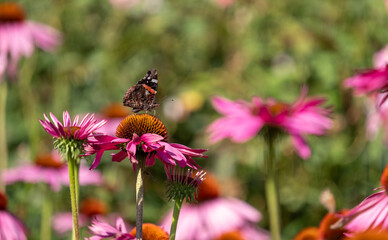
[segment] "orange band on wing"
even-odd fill
[[[145,90],[147,90],[152,94],[156,94],[156,91],[147,85],[146,84],[142,84],[143,87],[147,89]]]

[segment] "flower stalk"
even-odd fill
[[[79,231],[78,212],[78,207],[77,202],[78,204],[77,198],[76,189],[75,170],[76,160],[69,151],[68,155],[68,159],[69,179],[70,193],[73,222],[73,240],[79,240]]]
[[[44,202],[43,207],[42,205],[41,220],[40,239],[43,240],[51,240],[51,221],[53,209],[53,203],[52,198],[49,192],[49,189],[45,189],[46,191]]]
[[[143,210],[144,190],[144,176],[145,160],[143,159],[141,160],[140,160],[136,167],[136,219],[136,239],[138,240],[142,240],[142,236],[143,216]]]
[[[7,91],[7,83],[8,82],[4,81],[0,85],[0,172],[5,169],[7,168],[8,153],[7,149],[6,128],[6,113]],[[1,177],[0,180],[0,192],[5,192],[5,184]]]
[[[178,198],[173,202],[175,202],[174,207],[173,213],[171,226],[170,231],[170,240],[175,240],[176,233],[179,216],[181,209],[183,201],[183,199]]]
[[[280,217],[280,213],[278,199],[277,177],[276,170],[275,151],[274,149],[275,133],[272,132],[271,129],[268,129],[268,133],[265,137],[268,149],[266,158],[265,162],[266,168],[266,181],[265,185],[266,189],[266,197],[268,209],[270,227],[271,237],[272,240],[280,240],[281,238]]]

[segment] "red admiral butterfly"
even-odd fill
[[[125,94],[123,100],[123,105],[126,106],[131,107],[133,112],[136,113],[140,111],[146,111],[151,110],[159,106],[159,104],[155,102],[155,97],[157,92],[158,80],[157,73],[156,69],[148,70],[145,76],[133,86],[128,89]]]

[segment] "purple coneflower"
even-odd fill
[[[117,153],[112,155],[112,161],[120,162],[126,158],[128,158],[135,168],[139,161],[137,154],[145,155],[145,166],[153,166],[156,158],[160,159],[164,164],[176,165],[177,162],[180,167],[188,166],[192,168],[198,168],[192,157],[207,157],[202,154],[206,149],[192,149],[180,144],[167,142],[167,130],[163,123],[156,117],[148,114],[133,114],[125,118],[118,126],[116,132],[116,137],[105,135],[95,135],[94,139],[90,140],[89,145],[86,149],[86,155],[97,154],[90,169],[96,168],[99,164],[103,153],[108,150],[121,150]]]
[[[6,210],[7,204],[7,198],[5,194],[4,193],[0,193],[0,239],[9,240],[7,239],[18,240],[27,240],[26,233],[27,235],[27,230],[23,223],[17,218]]]
[[[51,153],[47,154],[41,154],[37,155],[36,159],[34,164],[25,165],[7,169],[3,173],[2,178],[6,184],[12,184],[16,182],[36,183],[43,182],[49,185],[53,191],[59,191],[62,186],[69,186],[68,169],[67,164],[63,163],[60,156],[56,150]],[[97,171],[90,172],[86,166],[80,165],[80,177],[79,181],[80,185],[100,185],[103,183],[103,179],[101,173]]]
[[[143,185],[144,171],[146,166],[153,166],[156,158],[160,159],[164,164],[175,166],[177,164],[182,167],[188,166],[192,168],[199,167],[191,157],[207,157],[202,154],[207,150],[203,149],[192,149],[186,146],[179,144],[167,142],[167,130],[163,123],[155,116],[147,114],[133,114],[126,117],[118,126],[116,132],[116,137],[105,135],[95,135],[89,140],[89,145],[86,149],[86,155],[97,154],[90,169],[97,167],[101,160],[103,153],[108,150],[119,150],[119,152],[112,155],[112,161],[120,162],[126,158],[128,158],[136,171],[136,198],[137,214],[136,216],[137,238],[142,238],[142,223],[144,186]]]
[[[52,50],[60,44],[61,40],[61,34],[56,30],[44,24],[26,20],[26,14],[19,4],[14,2],[2,2],[0,5],[0,82],[7,69],[10,76],[14,76],[16,72],[16,67],[19,60],[22,56],[26,57],[30,57],[34,50],[34,45],[44,50],[48,51]]]
[[[119,240],[136,240],[136,228],[134,228],[130,231],[127,231],[126,225],[120,216],[116,221],[116,225],[115,227],[105,222],[100,219],[94,219],[89,227],[93,236],[87,239],[90,240],[114,239]],[[150,223],[144,223],[142,227],[143,231],[143,240],[169,240],[169,235],[160,227]]]
[[[52,122],[44,115],[45,120],[39,120],[46,131],[55,138],[54,147],[57,149],[67,158],[70,187],[70,191],[71,205],[73,217],[74,233],[75,239],[79,240],[78,219],[78,203],[77,199],[79,198],[79,177],[80,155],[84,153],[85,146],[88,142],[88,138],[92,137],[93,133],[99,128],[106,123],[105,119],[99,122],[94,118],[94,114],[90,116],[87,114],[80,123],[78,114],[72,121],[67,111],[63,112],[63,125],[51,112],[50,115]]]
[[[257,97],[253,98],[251,103],[242,100],[234,101],[219,97],[214,97],[212,101],[214,108],[224,116],[212,123],[207,130],[210,132],[210,141],[214,143],[226,138],[230,138],[233,142],[244,142],[250,140],[260,132],[264,126],[273,127],[283,130],[292,137],[292,141],[297,152],[303,159],[307,159],[311,153],[304,136],[308,134],[317,135],[323,135],[332,125],[332,121],[329,117],[330,111],[320,106],[327,100],[324,98],[307,98],[307,88],[303,88],[301,94],[297,100],[291,105],[271,99],[265,101]]]
[[[220,192],[218,184],[214,176],[207,174],[206,179],[202,182],[196,195],[197,203],[189,205],[184,204],[181,209],[176,235],[176,239],[194,240],[199,239],[215,239],[232,232],[238,232],[244,239],[269,240],[268,232],[254,227],[254,224],[260,221],[261,215],[258,211],[248,204],[240,200],[233,198],[224,198],[220,196]],[[172,211],[162,221],[161,225],[165,230],[169,229],[172,221]]]
[[[343,214],[341,220],[335,224],[335,227],[340,227],[342,226],[352,234],[359,232],[363,232],[370,229],[378,229],[387,230],[388,228],[388,187],[388,165],[387,165],[381,177],[381,184],[380,191],[371,195],[364,200],[358,205],[354,208]]]
[[[378,94],[383,97],[379,97],[378,105],[383,104],[387,100],[388,96],[387,90],[388,88],[388,49],[386,45],[385,47],[374,55],[374,68],[362,71],[354,76],[347,78],[344,82],[345,87],[352,88],[357,95],[363,95]]]

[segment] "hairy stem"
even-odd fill
[[[137,165],[136,174],[136,239],[138,240],[142,240],[142,235],[143,215],[143,210],[144,190],[144,181],[143,183],[144,177],[144,161],[139,161],[139,164]]]
[[[276,170],[276,165],[274,149],[274,137],[270,132],[266,140],[268,147],[268,153],[266,159],[266,197],[268,209],[270,227],[271,237],[272,240],[280,240],[281,238],[280,217],[280,213],[278,199],[277,177]]]
[[[7,142],[6,133],[6,113],[7,91],[7,83],[4,79],[3,81],[0,85],[0,173],[7,168],[8,154]],[[0,176],[0,192],[5,192],[5,184]]]
[[[45,193],[44,205],[42,206],[41,219],[40,239],[43,240],[51,240],[51,222],[53,207],[53,203],[52,198],[48,190],[46,189],[47,190]]]
[[[175,240],[177,227],[179,216],[181,208],[183,201],[184,200],[179,199],[175,200],[175,201],[172,220],[170,231],[170,240]]]
[[[78,214],[78,210],[76,190],[75,171],[75,164],[76,166],[75,160],[71,155],[69,152],[68,157],[68,163],[70,192],[71,206],[72,210],[73,224],[73,240],[79,240],[79,231]]]

